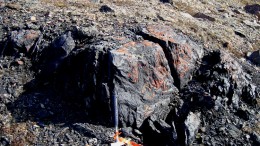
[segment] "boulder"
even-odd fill
[[[254,4],[250,5],[246,5],[244,8],[247,13],[254,14],[256,15],[257,14],[260,12],[260,5],[258,4]]]
[[[172,77],[168,63],[161,46],[155,43],[145,40],[137,41],[133,41],[129,39],[124,39],[120,38],[119,40],[101,41],[97,41],[80,49],[74,51],[67,59],[61,72],[62,76],[59,76],[61,84],[65,87],[64,89],[68,96],[73,96],[75,100],[75,94],[80,98],[84,98],[89,114],[98,116],[96,118],[111,119],[113,111],[112,97],[116,97],[118,101],[119,123],[122,127],[127,127],[140,128],[145,120],[152,115],[161,119],[165,119],[170,110],[169,103],[175,98],[177,98],[178,90],[174,85],[174,81]],[[109,118],[103,118],[107,116]]]
[[[170,69],[162,48],[157,44],[146,40],[139,42],[130,42],[123,45],[120,48],[112,50],[108,53],[111,59],[111,65],[113,68],[113,78],[114,90],[118,99],[119,107],[119,117],[120,121],[123,126],[128,126],[133,125],[139,128],[142,124],[145,119],[152,115],[156,117],[161,119],[165,119],[170,110],[168,105],[173,97],[175,98],[174,94],[178,92],[174,85],[174,81],[171,75]]]
[[[101,12],[106,13],[111,12],[115,12],[110,6],[106,5],[102,5],[99,10]]]

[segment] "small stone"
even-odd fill
[[[142,135],[142,131],[141,133],[138,129],[134,129],[134,133],[138,135]]]
[[[201,127],[200,130],[201,132],[205,133],[206,131],[206,127]]]
[[[249,26],[257,28],[260,28],[260,25],[258,24],[254,21],[252,22],[248,20],[244,20],[243,23]]]
[[[101,6],[99,10],[101,11],[99,12],[104,12],[105,13],[110,12],[114,12],[114,10],[110,7],[108,5],[105,5]]]
[[[35,42],[38,38],[40,34],[40,31],[28,30],[21,30],[19,31],[12,31],[11,34],[11,39],[13,43],[14,47],[18,47],[20,49],[19,52],[29,52],[31,48],[34,44]]]
[[[160,2],[172,4],[174,3],[173,0],[160,0]]]
[[[88,140],[88,144],[93,145],[97,145],[97,141],[98,143],[97,138],[92,138]]]
[[[257,65],[260,65],[260,50],[256,50],[258,51],[254,51],[254,52],[250,54],[249,59],[251,61]]]
[[[44,109],[46,107],[42,104],[40,104],[40,107]]]
[[[224,15],[224,18],[228,18],[229,17],[228,13],[224,13],[223,17]]]
[[[5,2],[2,0],[0,2],[0,8],[4,8],[5,6]]]
[[[23,61],[19,60],[16,62],[20,65],[23,65],[25,63]]]
[[[32,21],[36,21],[36,17],[35,16],[31,16],[30,20]]]
[[[6,5],[6,7],[14,10],[19,10],[23,7],[19,4],[17,3],[10,3]]]
[[[195,13],[197,14],[193,15],[193,17],[198,18],[206,19],[210,21],[215,21],[216,19],[207,15],[203,13]]]

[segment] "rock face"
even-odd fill
[[[221,116],[227,116],[228,111],[235,123],[243,125],[241,121],[248,121],[256,111],[244,107],[251,106],[258,106],[260,90],[251,77],[244,69],[241,62],[227,52],[218,50],[206,51],[199,45],[186,36],[170,27],[162,25],[139,25],[134,28],[122,30],[124,34],[120,33],[120,29],[108,36],[101,36],[96,27],[73,27],[73,30],[65,32],[36,53],[39,57],[35,64],[38,64],[38,80],[52,83],[62,96],[68,98],[70,102],[77,102],[84,103],[87,117],[107,126],[113,126],[112,116],[115,116],[114,111],[116,107],[118,111],[119,126],[131,137],[134,133],[144,138],[143,143],[150,145],[192,145],[194,141],[198,143],[209,143],[210,137],[205,138],[206,134],[211,136],[218,132],[229,135],[232,140],[243,137],[243,131],[237,126],[225,122]],[[13,48],[31,49],[36,40],[38,35],[24,39],[25,34],[33,32],[24,30],[19,32],[13,32],[10,40],[14,43]],[[225,143],[223,139],[211,139],[211,143]],[[254,142],[258,142],[258,135],[250,133]],[[42,118],[47,114],[40,113],[37,117]],[[114,97],[118,102],[118,108],[114,104]],[[241,140],[235,144],[242,144]],[[199,130],[202,125],[204,130]],[[95,136],[95,131],[90,133]]]
[[[64,61],[60,66],[58,73],[59,76],[57,82],[61,84],[67,96],[76,97],[80,100],[84,99],[88,113],[101,119],[106,123],[112,123],[113,111],[114,107],[113,102],[113,97],[117,98],[118,102],[119,125],[122,127],[129,127],[136,128],[142,131],[145,137],[151,137],[151,133],[160,137],[166,136],[165,145],[178,143],[189,145],[196,139],[196,135],[201,123],[201,118],[205,112],[213,108],[220,111],[224,108],[232,107],[235,115],[248,120],[248,114],[239,108],[244,102],[250,105],[255,105],[258,94],[256,86],[251,83],[251,79],[248,74],[244,72],[242,67],[237,60],[228,53],[223,51],[214,51],[208,52],[204,55],[203,48],[198,45],[187,37],[181,34],[176,33],[172,28],[166,26],[152,25],[138,27],[127,36],[120,37],[114,36],[97,40],[78,49],[72,50],[73,46],[68,49],[64,49],[71,53],[66,53]],[[72,37],[67,33],[68,38]]]
[[[203,55],[204,52],[202,47],[198,45],[185,36],[181,34],[176,33],[173,29],[167,26],[155,25],[149,25],[149,26],[141,28],[140,35],[141,35],[146,39],[151,40],[160,44],[163,48],[170,67],[171,69],[171,73],[174,78],[175,82],[175,84],[178,88],[182,88],[191,78],[192,74],[195,69],[197,61],[201,59]]]

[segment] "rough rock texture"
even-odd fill
[[[195,43],[185,36],[181,34],[176,33],[173,29],[167,26],[157,25],[148,25],[147,27],[141,28],[141,30],[140,35],[141,35],[146,39],[153,41],[159,44],[163,47],[164,51],[170,67],[171,69],[171,73],[174,78],[175,82],[175,84],[178,88],[182,88],[191,78],[193,72],[196,66],[197,61],[201,59],[203,55],[203,48]]]
[[[18,31],[12,31],[11,34],[11,38],[12,44],[15,46],[13,47],[18,49],[17,52],[26,52],[28,53],[33,46],[35,42],[39,37],[40,35],[40,31],[30,30],[22,30]]]
[[[141,42],[130,42],[124,45],[118,49],[110,51],[112,65],[114,69],[114,82],[113,80],[114,87],[114,91],[118,99],[119,105],[119,112],[120,120],[123,126],[130,126],[134,125],[139,128],[142,124],[145,119],[152,115],[153,115],[159,119],[165,119],[170,110],[168,105],[177,93],[178,91],[174,86],[174,82],[171,76],[170,69],[167,62],[165,55],[162,48],[157,44],[146,40]]]

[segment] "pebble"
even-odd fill
[[[35,22],[36,21],[36,17],[35,16],[31,16],[30,20]]]
[[[20,10],[22,7],[20,4],[16,3],[10,3],[6,5],[6,7],[12,9],[16,10]]]

